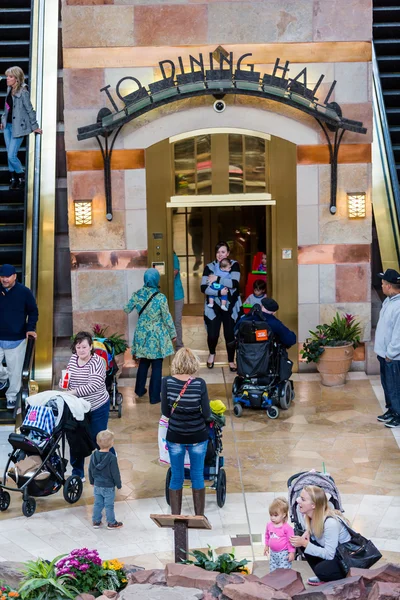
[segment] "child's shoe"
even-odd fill
[[[208,303],[207,306],[211,308],[213,308],[214,304],[212,303]]]
[[[97,522],[93,521],[93,528],[97,529],[101,527],[102,524],[100,520],[100,522]]]
[[[112,530],[113,529],[117,529],[122,527],[124,523],[116,521],[115,523],[108,523],[107,528],[108,529]]]
[[[228,311],[228,307],[225,305],[221,305],[221,310],[226,311]]]
[[[322,581],[317,577],[310,577],[307,581],[307,583],[311,586],[316,586],[323,585],[326,583]]]

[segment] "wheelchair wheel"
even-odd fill
[[[73,475],[66,480],[63,489],[63,494],[64,498],[69,504],[73,504],[77,502],[80,498],[82,494],[83,488],[82,480],[79,476]]]
[[[10,494],[6,491],[0,491],[0,511],[3,512],[7,510],[9,508],[10,504]]]
[[[243,412],[243,408],[241,404],[240,403],[236,403],[234,406],[233,411],[235,416],[239,418],[240,417],[242,416]]]
[[[170,506],[170,498],[169,491],[172,474],[171,468],[169,468],[167,472],[165,486],[165,495],[168,506]]]
[[[279,414],[279,409],[275,406],[269,406],[267,409],[267,414],[270,419],[274,419],[278,418]]]
[[[293,401],[295,398],[295,393],[294,386],[292,381],[289,381],[289,382],[291,386],[291,400]]]
[[[36,500],[32,497],[27,497],[27,499],[23,501],[22,506],[22,511],[25,517],[29,518],[30,517],[35,513],[36,507]]]
[[[240,389],[242,383],[242,379],[240,376],[236,376],[233,382],[232,387],[232,394],[233,396],[237,395]]]
[[[279,403],[282,410],[288,410],[291,404],[292,398],[292,389],[291,385],[289,381],[287,381],[282,384],[280,388],[279,399]]]
[[[224,506],[226,499],[226,473],[222,467],[218,472],[216,488],[217,504],[220,509]]]

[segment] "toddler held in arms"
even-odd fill
[[[230,276],[226,274],[229,274],[231,270],[231,261],[227,258],[225,258],[220,261],[218,270],[222,273],[223,277],[226,278]],[[227,303],[228,299],[228,295],[221,295],[221,310],[228,311]],[[213,282],[210,287],[215,290],[219,290],[224,287],[221,283]],[[211,295],[208,298],[208,307],[214,307],[214,299]],[[215,272],[216,275],[220,276],[220,272]]]
[[[289,539],[294,533],[293,528],[287,523],[289,508],[288,503],[285,498],[279,497],[272,502],[269,508],[269,512],[271,520],[267,525],[265,535],[265,545],[264,556],[269,556],[270,566],[270,573],[276,569],[280,568],[291,569],[291,563],[295,558],[295,549],[290,543]]]

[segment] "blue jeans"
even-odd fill
[[[167,442],[170,459],[172,474],[169,489],[176,490],[182,489],[184,481],[184,460],[186,448],[188,450],[190,461],[190,475],[193,489],[204,489],[204,465],[208,442],[209,441],[205,441],[194,444],[182,444]]]
[[[90,413],[91,420],[90,421],[90,427],[92,440],[96,443],[96,437],[99,432],[107,429],[109,414],[109,402],[106,402],[105,404]],[[71,454],[70,458],[71,466],[73,467],[72,474],[80,477],[84,477],[84,458],[77,458],[73,456],[73,451],[71,448]],[[114,448],[111,448],[111,452],[115,454]]]
[[[400,360],[393,360],[389,362],[378,355],[378,359],[380,364],[380,371],[381,383],[384,391],[386,408],[400,416]]]
[[[21,145],[24,139],[24,136],[16,138],[12,136],[12,123],[7,123],[4,130],[4,134],[5,142],[7,150],[8,166],[10,172],[15,172],[19,174],[23,173],[24,171],[22,164],[18,158],[17,155]]]
[[[103,509],[105,509],[107,524],[114,524],[116,521],[114,509],[115,492],[115,488],[111,488],[94,486],[94,498],[93,515],[92,517],[93,523],[100,523],[102,520],[102,515]]]
[[[161,402],[161,391],[162,367],[163,359],[154,359],[140,358],[140,360],[136,378],[135,393],[139,396],[145,395],[147,375],[150,366],[151,364],[151,373],[149,391],[150,403],[155,404]]]

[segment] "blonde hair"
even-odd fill
[[[275,513],[280,513],[284,515],[285,515],[284,521],[286,522],[288,518],[289,506],[287,500],[283,497],[279,497],[275,499],[274,500],[269,507],[269,514],[271,515]]]
[[[191,349],[185,347],[178,350],[174,357],[172,361],[171,368],[171,375],[184,374],[193,375],[199,370],[200,366],[200,362],[197,356],[193,353]]]
[[[324,521],[329,516],[337,519],[337,512],[329,507],[327,498],[324,490],[318,486],[305,486],[302,490],[308,493],[314,506],[315,506],[312,519],[305,515],[305,521],[307,529],[310,533],[312,532],[317,538],[321,538],[324,530]]]
[[[8,75],[12,76],[16,78],[16,85],[14,89],[13,87],[13,95],[14,93],[21,91],[19,90],[25,86],[25,76],[23,71],[20,67],[16,66],[15,66],[8,68],[5,73],[6,77]]]
[[[114,440],[114,433],[111,431],[107,429],[108,430],[103,430],[98,433],[96,437],[96,441],[100,449],[104,449],[111,448],[113,444]]]

